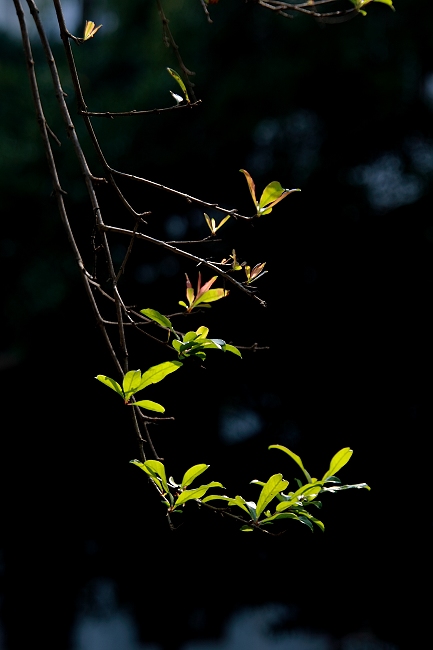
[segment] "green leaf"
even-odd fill
[[[183,301],[179,301],[178,304],[183,307],[187,309],[188,309],[188,305]]]
[[[298,465],[302,470],[307,479],[308,483],[311,483],[311,477],[305,468],[304,467],[301,458],[293,452],[284,446],[280,445],[272,445],[268,447],[268,449],[272,449],[273,448],[278,449],[284,452],[290,456]]]
[[[178,352],[179,352],[182,345],[181,341],[175,339],[172,341],[172,345],[174,349]]]
[[[242,355],[240,351],[234,346],[230,344],[225,344],[222,348],[225,352],[228,351],[236,355],[241,358],[242,358]]]
[[[201,486],[198,488],[190,490],[185,490],[180,494],[175,503],[174,506],[177,507],[185,503],[190,500],[194,499],[198,499],[202,497],[211,487],[224,487],[221,483],[217,482],[212,482],[208,484]]]
[[[270,183],[269,183],[262,193],[259,203],[259,208],[263,208],[280,197],[285,191],[279,182],[275,181]]]
[[[161,326],[167,328],[172,329],[172,324],[170,320],[166,317],[155,310],[151,309],[144,309],[139,312],[141,313],[157,323]]]
[[[212,500],[220,500],[229,501],[233,500],[231,498],[224,495],[209,495],[204,498],[200,500],[204,503],[205,503]]]
[[[256,503],[251,501],[249,502],[245,501],[244,503],[248,510],[251,517],[254,521],[257,521],[259,517],[257,513],[257,508]]]
[[[334,476],[330,476],[325,479],[323,479],[324,481],[324,483],[336,483],[340,484],[341,482],[341,481],[338,477]]]
[[[163,413],[165,412],[165,408],[161,405],[158,403],[148,400],[140,400],[129,404],[130,406],[134,406],[146,409],[147,410]]]
[[[247,525],[244,525],[239,529],[243,532],[253,532],[254,530],[255,529],[251,526]]]
[[[160,461],[154,460],[149,460],[144,463],[145,466],[159,476],[166,492],[170,492],[167,484],[165,469],[164,465]]]
[[[277,513],[263,520],[259,523],[263,524],[267,522],[282,519],[298,519],[297,515],[293,513]]]
[[[238,506],[250,515],[250,511],[248,509],[245,504],[245,500],[240,496],[238,494],[235,498],[231,499],[230,498],[229,505],[232,506]]]
[[[250,480],[250,484],[256,484],[262,486],[262,487],[265,486],[265,482],[260,481],[256,479],[251,481]]]
[[[197,329],[196,334],[200,337],[206,339],[209,332],[209,328],[205,327],[206,326],[202,326]]]
[[[304,524],[308,526],[313,533],[314,531],[313,526],[309,518],[306,517],[302,515],[299,515],[298,518],[299,521]]]
[[[211,289],[203,293],[194,303],[194,308],[199,304],[204,303],[208,303],[216,301],[227,296],[229,291],[221,288],[219,289]]]
[[[152,367],[147,370],[142,376],[140,385],[136,392],[143,389],[151,384],[157,383],[164,379],[167,375],[179,369],[183,364],[179,361],[169,361]]]
[[[196,340],[198,336],[198,334],[197,333],[193,331],[188,331],[183,337],[183,342],[185,343]]]
[[[149,467],[148,467],[146,463],[143,463],[137,460],[133,460],[129,462],[135,465],[141,469],[153,480],[160,490],[162,492],[164,492],[163,486],[160,479],[155,471]]]
[[[181,487],[184,488],[191,484],[194,480],[206,470],[210,466],[205,464],[198,464],[193,466],[185,472],[184,476],[181,483]]]
[[[141,382],[141,370],[131,370],[125,374],[123,381],[123,391],[125,395],[125,399],[129,399],[138,389]]]
[[[186,87],[182,79],[178,73],[174,70],[170,68],[166,68],[169,73],[176,81],[182,90],[184,94],[185,98],[188,103],[190,103],[190,100],[187,92]]]
[[[271,477],[263,487],[260,494],[258,501],[256,510],[258,518],[261,514],[278,493],[285,490],[289,483],[282,478],[282,474],[276,474]]]
[[[124,399],[124,394],[120,385],[113,379],[107,376],[103,375],[97,375],[95,378],[99,380],[102,383],[109,387],[117,393]]]
[[[353,453],[353,451],[349,447],[341,449],[338,453],[334,455],[331,461],[329,469],[324,475],[322,480],[334,475],[349,461]]]

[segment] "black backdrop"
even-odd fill
[[[239,534],[237,526],[208,513],[185,512],[182,526],[172,534],[142,474],[127,462],[138,454],[122,409],[92,377],[114,372],[94,324],[55,209],[32,110],[20,44],[11,30],[0,41],[1,127],[3,334],[0,375],[3,404],[1,455],[4,647],[21,649],[38,640],[46,646],[69,647],[80,607],[95,607],[89,586],[102,579],[115,583],[118,602],[132,612],[143,641],[174,649],[189,639],[220,635],[227,617],[239,608],[273,602],[295,606],[296,616],[280,625],[328,632],[339,649],[339,640],[364,629],[383,647],[422,647],[427,633],[432,521],[429,509],[428,440],[431,434],[432,227],[430,182],[433,172],[432,107],[433,10],[427,0],[396,2],[396,14],[380,4],[350,23],[324,26],[302,16],[290,22],[254,6],[222,1],[213,8],[214,25],[206,25],[198,3],[173,1],[165,6],[187,65],[196,71],[195,84],[203,105],[195,110],[95,124],[114,166],[249,213],[252,205],[239,167],[250,170],[260,188],[273,179],[303,189],[253,225],[229,222],[224,233],[243,259],[267,262],[268,274],[257,284],[269,307],[262,309],[237,292],[190,322],[198,327],[206,317],[212,333],[237,343],[270,345],[270,351],[246,354],[242,360],[209,354],[205,370],[192,363],[167,381],[163,403],[177,421],[155,429],[155,443],[176,476],[195,462],[210,462],[209,479],[223,480],[228,492],[255,496],[247,481],[282,469],[289,479],[296,468],[266,449],[272,442],[291,446],[318,475],[338,448],[349,445],[356,451],[342,478],[350,482],[368,481],[373,491],[345,493],[326,500],[323,517],[327,530],[324,536],[293,524],[282,537]],[[163,45],[155,7],[132,1],[90,5],[94,21],[101,12],[109,27],[76,53],[89,106],[97,111],[166,106],[173,85],[163,67],[177,65]],[[197,272],[150,247],[135,249],[126,293],[133,304],[172,313],[184,291],[183,271]],[[124,185],[136,206],[152,210],[148,232],[169,238],[205,236],[202,212],[157,191]],[[73,223],[85,248],[92,218],[68,144],[64,137],[58,157]],[[137,366],[144,368],[161,360],[159,352],[139,338],[132,344]],[[100,190],[108,223],[129,223],[108,190]],[[62,133],[45,72],[39,76],[54,130]],[[236,418],[256,422],[239,442],[230,437]],[[125,244],[120,239],[115,248],[120,261]],[[230,251],[223,247],[212,252],[221,257]]]

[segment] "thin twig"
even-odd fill
[[[200,2],[206,17],[209,24],[212,24],[213,22],[211,18],[206,4],[204,0],[200,0]]]
[[[111,112],[107,111],[103,112],[96,112],[80,110],[79,109],[78,114],[90,117],[102,117],[112,119],[119,117],[124,117],[140,115],[157,114],[169,111],[195,107],[201,104],[203,100],[197,100],[194,102],[178,104],[170,107],[150,109],[148,110],[135,110],[120,112]]]

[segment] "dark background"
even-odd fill
[[[177,648],[191,640],[222,636],[230,616],[274,603],[276,629],[263,648],[385,650],[424,647],[428,642],[431,537],[429,439],[431,435],[433,239],[431,181],[433,174],[433,8],[428,0],[397,0],[395,14],[382,4],[369,7],[367,17],[329,26],[300,15],[289,21],[252,4],[223,0],[212,9],[213,25],[206,24],[199,2],[168,0],[163,4],[186,65],[192,70],[201,107],[159,115],[94,121],[107,158],[114,166],[251,215],[252,205],[240,167],[250,170],[260,191],[271,180],[302,189],[252,225],[232,220],[221,230],[226,242],[193,249],[220,259],[233,249],[250,263],[266,261],[269,272],[257,285],[268,305],[265,310],[237,291],[207,311],[193,316],[185,329],[207,324],[212,334],[240,345],[269,345],[269,351],[245,353],[242,361],[231,355],[209,354],[205,370],[192,361],[148,396],[162,402],[177,421],[153,428],[155,445],[176,478],[193,463],[209,462],[208,480],[222,480],[228,492],[253,499],[257,490],[247,482],[281,470],[288,479],[296,476],[296,466],[266,446],[283,443],[300,454],[313,476],[323,474],[333,453],[347,445],[356,451],[341,476],[346,482],[369,482],[373,491],[348,492],[324,500],[325,536],[292,523],[281,537],[240,533],[236,524],[190,506],[173,534],[143,475],[127,462],[137,454],[133,432],[119,404],[92,377],[115,372],[93,320],[56,208],[31,102],[23,55],[9,3],[2,0],[3,30],[0,41],[0,169],[3,332],[0,355],[2,406],[1,466],[2,522],[0,535],[3,647],[12,650],[40,643],[45,647],[82,649]],[[164,67],[178,67],[172,52],[164,47],[154,3],[105,1],[68,5],[74,31],[81,32],[81,14],[105,25],[94,39],[75,51],[84,91],[91,110],[145,109],[170,105],[176,88]],[[196,277],[196,268],[147,245],[136,246],[122,289],[131,303],[173,314],[184,295],[184,271]],[[56,153],[72,223],[89,261],[92,217],[71,147],[62,129],[43,59],[35,41],[35,59],[49,123],[63,143]],[[125,184],[123,188],[136,209],[152,210],[147,231],[157,237],[186,239],[207,236],[202,211],[157,190]],[[132,366],[144,369],[170,356],[143,338],[131,339]],[[121,614],[137,632],[136,645],[119,636],[119,646],[104,644],[97,632]],[[47,21],[73,116],[75,105],[50,7],[46,2],[42,14]],[[130,220],[107,188],[99,191],[106,222],[130,227]],[[79,130],[94,173],[101,173],[81,125]],[[125,241],[112,241],[117,264],[123,259]]]

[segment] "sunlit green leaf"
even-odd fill
[[[334,476],[329,476],[325,479],[323,479],[324,481],[324,483],[336,483],[340,484],[341,482],[341,481],[338,477]]]
[[[242,358],[242,355],[240,351],[234,346],[230,344],[224,344],[226,345],[222,346],[224,351],[228,351],[236,355],[241,358]]]
[[[190,500],[194,499],[198,499],[202,497],[211,487],[224,487],[221,483],[217,482],[211,482],[211,483],[201,486],[198,488],[190,490],[185,490],[180,494],[175,503],[175,508],[185,503]]]
[[[184,94],[185,98],[188,103],[190,103],[190,101],[185,84],[179,74],[174,70],[170,68],[166,68],[169,73],[176,81],[182,90]]]
[[[176,339],[175,339],[172,341],[172,345],[175,350],[179,352],[182,346],[182,342]]]
[[[208,303],[213,302],[225,297],[229,294],[229,291],[221,288],[216,289],[211,289],[203,293],[194,303],[194,308],[199,304],[204,303]]]
[[[257,505],[256,510],[258,518],[267,506],[279,492],[281,492],[285,490],[289,483],[282,478],[282,474],[276,474],[271,477],[263,487],[260,494]]]
[[[278,449],[284,452],[290,456],[298,465],[302,470],[307,479],[308,483],[311,483],[311,477],[305,468],[304,467],[301,458],[293,452],[284,446],[280,445],[272,445],[267,448],[270,449],[274,449],[272,448]]]
[[[250,513],[248,509],[245,504],[245,501],[241,496],[237,495],[237,496],[229,501],[229,505],[233,506],[237,506],[244,510],[247,514],[251,514]]]
[[[305,516],[301,515],[299,515],[298,518],[299,521],[304,524],[308,526],[312,532],[314,531],[313,526],[310,520],[310,519]]]
[[[169,361],[157,365],[150,368],[144,373],[143,373],[140,385],[137,391],[141,390],[151,384],[157,383],[164,379],[167,375],[179,369],[183,364],[179,361]]]
[[[124,399],[124,395],[121,386],[113,379],[107,376],[103,375],[97,375],[95,378],[99,380],[102,383],[109,387],[122,397],[122,399]]]
[[[329,469],[324,475],[322,480],[325,480],[327,477],[335,475],[350,459],[353,453],[353,451],[349,447],[341,449],[338,453],[334,455],[331,461]]]
[[[183,342],[187,342],[194,341],[198,336],[198,334],[197,333],[193,331],[188,331],[183,337]]]
[[[149,460],[144,463],[145,466],[159,476],[161,480],[165,490],[167,492],[169,491],[166,478],[165,468],[163,464],[159,461],[155,460]]]
[[[149,467],[144,463],[137,460],[133,460],[129,462],[135,465],[145,472],[153,480],[160,490],[161,492],[165,492],[161,481],[159,477],[155,471]],[[171,497],[170,493],[169,494]]]
[[[144,309],[139,312],[141,313],[157,323],[163,327],[172,329],[172,324],[170,320],[166,317],[155,310],[151,309]]]
[[[188,309],[188,305],[183,301],[178,301],[178,304],[183,307],[187,309]]]
[[[206,470],[210,466],[205,464],[198,464],[193,466],[185,472],[184,476],[181,483],[181,487],[184,488],[191,484],[194,480]]]
[[[130,406],[134,406],[146,409],[147,410],[163,413],[165,412],[165,408],[161,405],[160,404],[150,400],[141,400],[134,402],[130,403]]]
[[[249,501],[245,501],[244,503],[248,510],[251,517],[256,522],[259,516],[257,513],[257,507],[255,502]]]
[[[264,519],[260,522],[262,524],[266,522],[271,521],[282,519],[298,519],[297,515],[293,513],[278,513]]]
[[[209,328],[205,327],[206,326],[202,326],[198,328],[196,332],[198,336],[199,336],[202,338],[207,338],[209,332]]]
[[[233,500],[231,498],[224,495],[209,495],[204,498],[200,500],[204,503],[205,503],[212,500],[220,500],[229,501]]]
[[[263,208],[280,197],[285,191],[279,182],[275,181],[270,183],[269,183],[262,193],[259,203],[259,208]]]
[[[141,370],[131,370],[125,374],[123,381],[123,390],[125,395],[125,399],[127,399],[137,391],[139,386],[141,382]]]
[[[243,532],[253,532],[254,530],[255,529],[251,526],[247,525],[244,525],[239,529]]]

